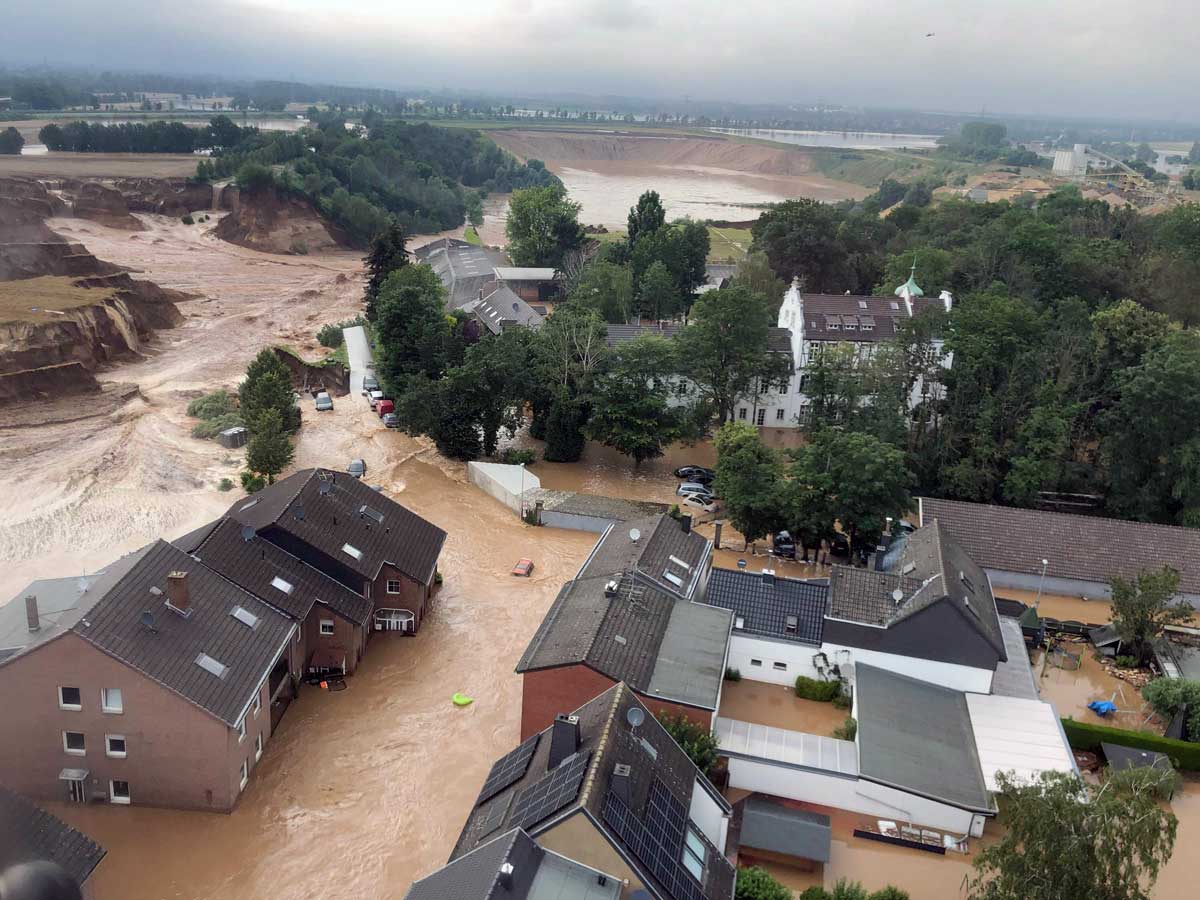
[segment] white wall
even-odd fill
[[[831,664],[838,664],[845,673],[848,664],[863,663],[954,689],[986,694],[990,692],[993,670],[971,667],[825,643],[819,648],[801,644],[756,638],[734,632],[730,642],[728,666],[739,670],[744,679],[791,686],[799,675],[815,678],[821,677],[813,665],[813,655],[823,651]],[[784,663],[786,670],[775,669],[776,663]],[[751,660],[762,661],[762,666],[753,666]]]
[[[724,853],[727,840],[728,818],[720,805],[697,780],[694,784],[690,802],[689,817],[715,846]]]
[[[470,461],[468,465],[468,479],[475,485],[519,515],[521,511],[521,502],[522,484],[526,493],[540,487],[540,479],[532,472],[526,471],[522,474],[520,466]]]

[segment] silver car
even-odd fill
[[[326,392],[322,391],[317,394],[315,398],[315,409],[318,411],[329,411],[333,409],[333,402],[331,396]]]

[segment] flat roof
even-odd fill
[[[997,773],[1008,772],[1022,782],[1034,781],[1041,772],[1077,773],[1074,758],[1053,707],[1044,701],[994,695],[966,694],[966,700],[980,764],[988,790],[999,791]]]
[[[724,675],[731,619],[731,614],[726,610],[686,601],[678,601],[672,609],[649,684],[647,694],[709,709],[715,709]]]
[[[497,278],[504,281],[551,281],[555,278],[556,270],[552,267],[528,267],[506,266],[495,266],[494,271]]]
[[[858,750],[854,742],[835,739],[827,736],[799,732],[731,719],[718,716],[714,729],[721,751],[754,758],[770,760],[798,767],[831,772],[850,777],[858,776]]]
[[[991,689],[993,694],[1035,700],[1039,697],[1019,619],[1000,615],[999,620],[1006,650],[1006,659],[999,661],[993,676]]]
[[[746,800],[743,809],[740,842],[741,846],[824,863],[831,859],[831,821],[829,816],[788,806],[760,797],[751,797]]]

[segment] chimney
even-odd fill
[[[167,577],[167,605],[180,613],[186,615],[190,614],[190,598],[187,580],[187,573],[183,571],[171,571]]]
[[[939,298],[943,303],[946,312],[950,312],[952,310],[953,302],[953,296],[947,289],[940,292]]]
[[[498,874],[498,882],[500,887],[507,891],[512,891],[514,884],[514,868],[511,862],[506,861],[500,866]]]
[[[561,714],[555,717],[552,728],[550,753],[548,763],[548,770],[554,770],[566,759],[578,751],[580,740],[578,716]]]
[[[761,577],[764,584],[771,586],[775,584],[775,573],[773,569],[763,569],[761,572]]]
[[[29,632],[36,632],[40,630],[40,620],[37,599],[35,595],[31,594],[25,597],[25,603],[28,628]]]
[[[610,786],[611,792],[628,806],[632,806],[632,797],[630,777],[631,767],[627,764],[618,764],[614,767],[614,771]]]
[[[690,534],[692,527],[692,517],[689,515],[682,515],[679,521],[680,521],[681,529],[684,534]]]

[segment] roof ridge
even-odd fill
[[[333,471],[322,467],[311,467],[308,471],[308,477],[300,480],[299,486],[296,490],[289,498],[273,521],[278,522],[288,510],[304,488],[318,472],[331,472]],[[302,468],[293,474],[294,475],[304,471]]]
[[[600,766],[611,735],[613,725],[624,691],[627,687],[624,681],[619,681],[613,688],[614,696],[599,739],[593,752],[579,797],[578,806],[585,808],[599,772]]]
[[[984,503],[946,498],[928,497],[920,497],[917,499],[931,501],[936,503],[955,504],[966,507],[978,507],[1001,510],[1007,512],[1074,519],[1092,522],[1109,522],[1118,524],[1123,527],[1136,527],[1150,529],[1165,529],[1194,534],[1200,538],[1200,529],[1187,526],[1115,518],[1111,516],[1095,516],[1078,513],[1010,506],[993,503]],[[935,515],[932,520],[936,521]]]
[[[507,861],[515,845],[520,828],[512,828],[508,834],[499,836],[501,838],[508,837],[508,841],[504,848],[501,865],[494,874],[485,897],[490,898],[495,891],[499,883],[503,863]]]

